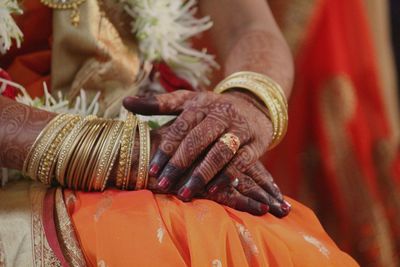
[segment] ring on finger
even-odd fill
[[[236,188],[239,184],[239,179],[237,178],[235,178],[231,183],[232,186]]]
[[[219,140],[225,144],[233,153],[234,154],[237,152],[240,146],[240,139],[235,135],[231,133],[226,133],[222,137],[221,136]]]

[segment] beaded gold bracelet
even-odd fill
[[[110,131],[110,135],[108,135],[105,141],[104,145],[101,150],[101,154],[95,168],[96,172],[94,176],[93,182],[94,184],[92,188],[89,188],[96,191],[103,190],[106,185],[107,180],[113,166],[118,150],[119,140],[122,133],[123,123],[122,121],[112,121],[112,125]]]
[[[135,188],[136,190],[140,190],[146,188],[147,184],[148,176],[148,167],[150,159],[150,136],[149,127],[147,123],[148,122],[140,121],[140,119],[138,123],[139,131],[140,153],[139,158],[138,173]]]
[[[120,156],[117,168],[116,181],[116,186],[120,189],[125,190],[128,184],[129,174],[131,167],[133,152],[134,143],[135,135],[136,131],[137,119],[133,114],[129,113],[125,122],[125,123],[121,140]]]
[[[60,127],[60,129],[55,131],[55,135],[53,139],[49,139],[47,146],[45,149],[46,152],[44,156],[39,165],[38,175],[38,179],[44,183],[50,185],[52,182],[52,176],[58,153],[61,148],[61,144],[65,137],[71,130],[80,120],[80,116],[69,114],[64,118],[64,125]]]
[[[25,160],[23,166],[23,174],[35,180],[37,179],[37,174],[36,174],[39,163],[40,158],[44,150],[48,140],[54,132],[59,126],[59,125],[63,123],[63,119],[67,114],[59,114],[48,123],[38,136],[35,141],[31,147]]]

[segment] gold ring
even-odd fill
[[[224,144],[228,146],[228,147],[233,153],[234,154],[237,152],[240,146],[240,139],[235,135],[231,133],[227,133],[223,135],[219,140],[224,143]]]

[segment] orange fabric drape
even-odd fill
[[[65,198],[86,257],[91,266],[126,266],[130,265],[141,266],[230,266],[234,267],[257,266],[303,266],[358,266],[348,255],[340,251],[324,231],[314,214],[307,208],[293,200],[293,211],[288,217],[281,219],[268,215],[257,217],[225,207],[209,200],[196,200],[189,203],[185,203],[172,196],[162,195],[155,195],[148,191],[126,192],[109,190],[102,193],[89,193],[66,191]]]
[[[358,260],[362,266],[399,266],[400,226],[399,147],[393,140],[382,96],[377,69],[376,58],[364,6],[361,0],[312,1],[314,6],[307,28],[303,29],[304,38],[297,47],[296,56],[296,80],[289,106],[290,121],[288,134],[284,142],[267,156],[266,165],[286,193],[305,202],[314,208],[328,231],[341,246]],[[293,1],[292,5],[300,4],[300,1]]]

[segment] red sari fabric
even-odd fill
[[[354,256],[362,266],[399,266],[400,234],[399,148],[393,140],[385,111],[379,83],[376,60],[362,0],[308,1],[314,2],[312,15],[296,52],[296,81],[290,101],[290,118],[288,134],[283,143],[267,155],[266,165],[278,182],[285,193],[310,205],[317,213],[323,224],[341,247]]]

